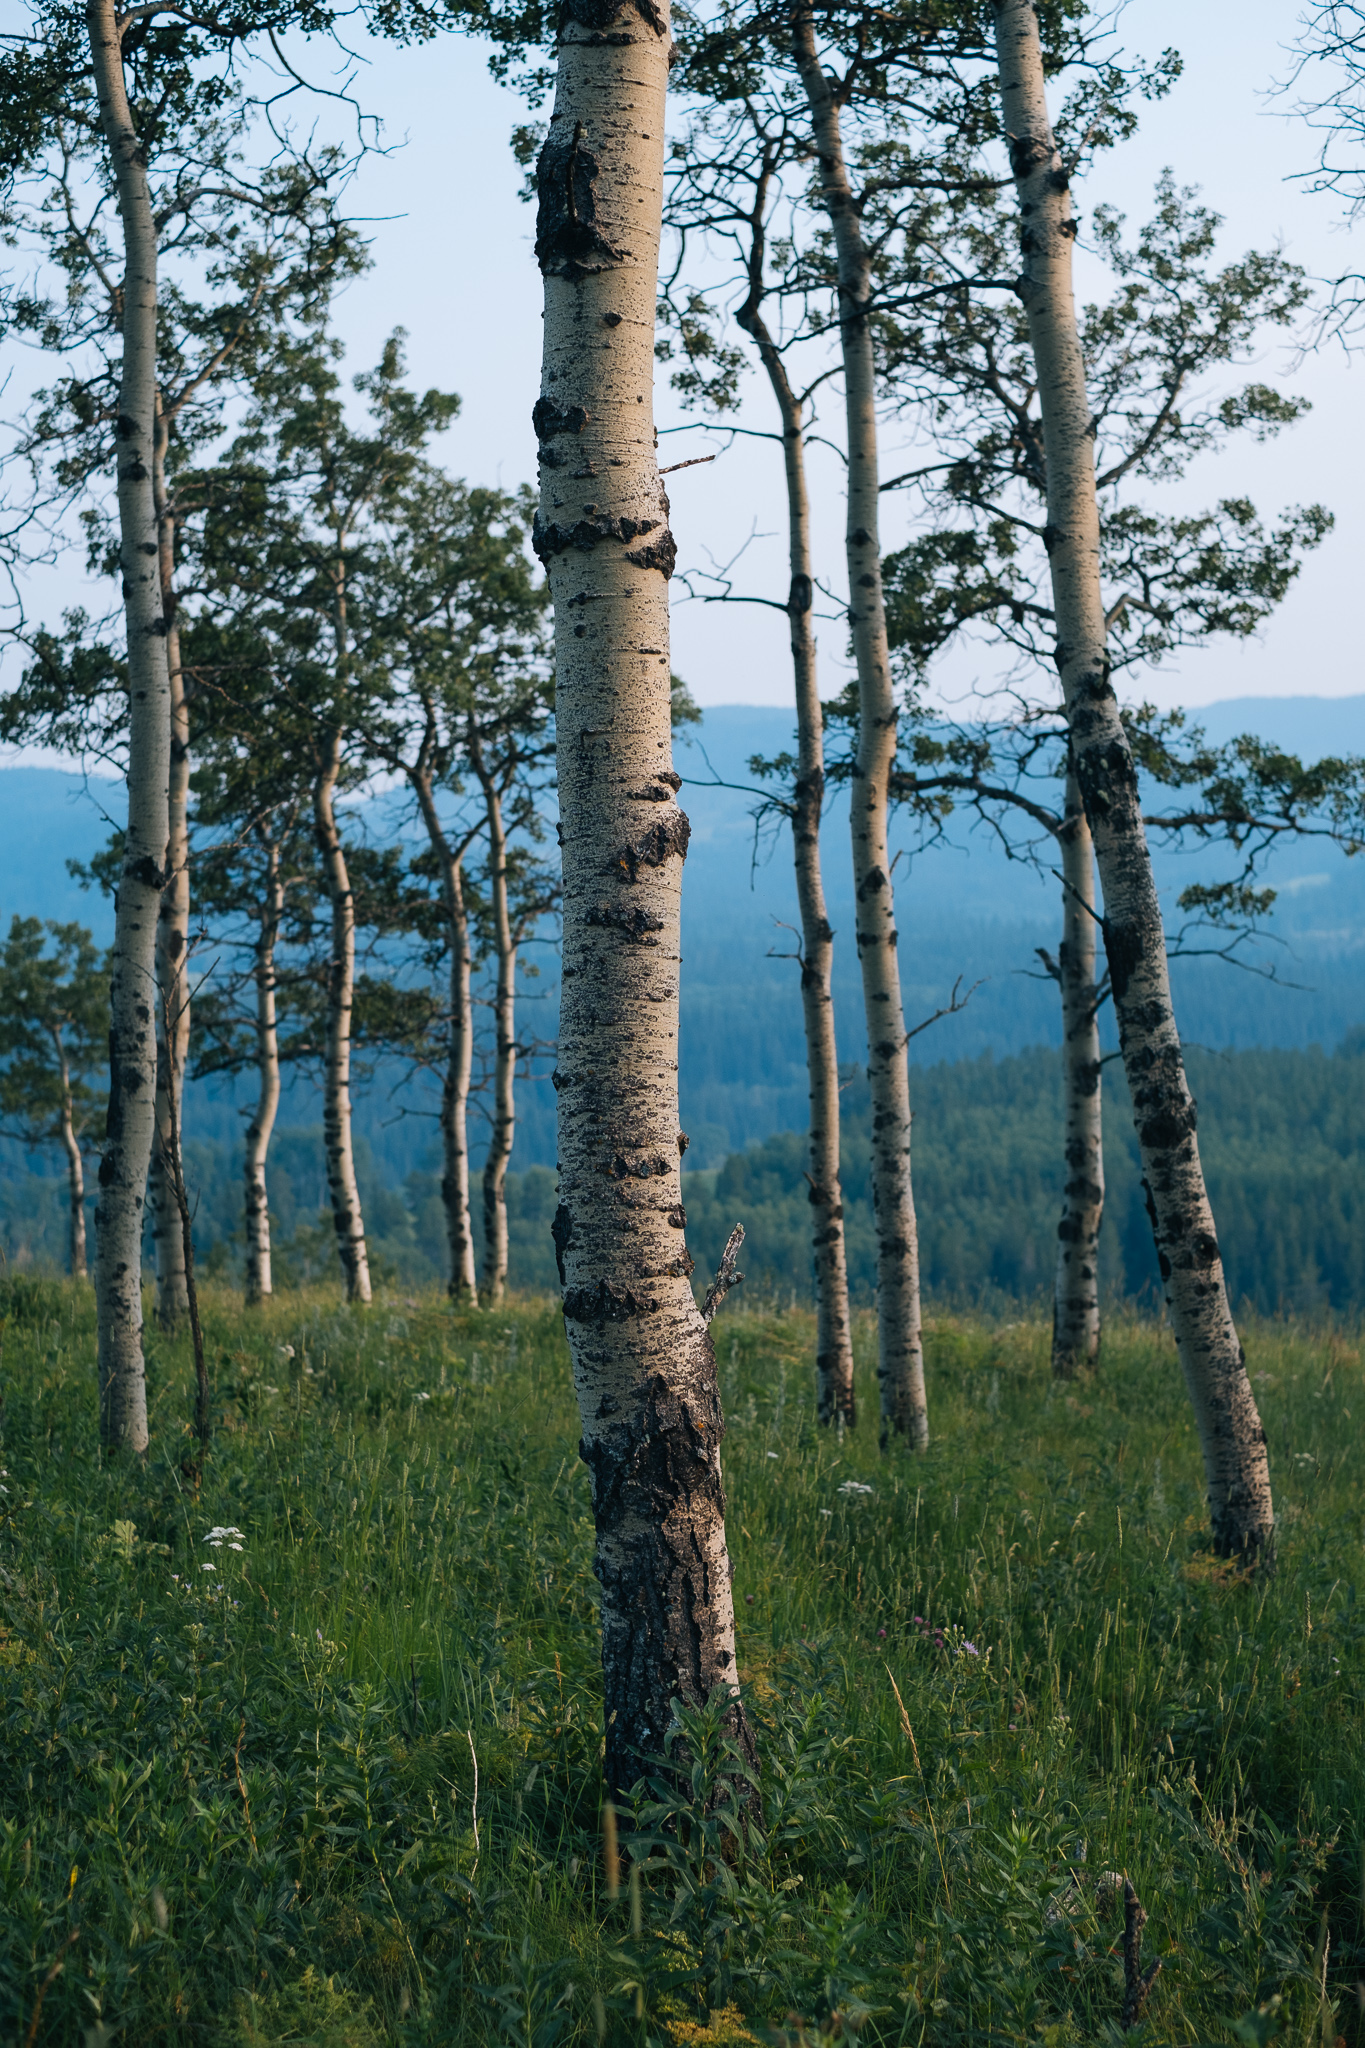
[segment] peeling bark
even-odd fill
[[[156,1046],[156,933],[167,856],[170,755],[170,688],[159,562],[159,531],[153,484],[156,422],[157,244],[145,164],[127,98],[118,19],[112,0],[90,0],[87,16],[94,79],[119,202],[124,258],[121,372],[115,455],[129,682],[128,815],[111,959],[110,1092],[105,1146],[98,1175],[96,1290],[101,1441],[106,1448],[145,1452],[148,1440],[142,1330],[141,1259],[144,1196],[155,1128]]]
[[[495,1305],[505,1298],[508,1257],[506,1178],[515,1136],[515,980],[518,948],[509,913],[506,835],[498,786],[486,762],[475,723],[470,721],[470,756],[483,793],[489,845],[488,874],[496,958],[494,1112],[490,1141],[483,1172],[484,1254],[481,1294],[484,1305]]]
[[[364,1305],[372,1298],[362,1210],[354,1166],[350,1088],[351,1031],[354,996],[356,937],[355,905],[344,848],[335,817],[335,797],[341,763],[341,735],[335,727],[323,737],[323,748],[313,790],[314,827],[331,908],[331,946],[328,974],[324,1099],[324,1139],[330,1201],[348,1302]]]
[[[542,453],[537,549],[546,566],[555,611],[557,760],[564,876],[563,990],[558,1071],[560,1201],[553,1230],[596,1521],[595,1569],[602,1587],[606,1790],[622,1794],[662,1745],[675,1699],[698,1701],[738,1681],[720,1455],[723,1429],[713,1344],[690,1287],[681,1192],[677,1062],[680,897],[688,830],[671,761],[668,581],[674,551],[653,442],[653,354],[669,37],[667,15],[646,0],[565,0],[560,13],[556,100],[540,162],[537,254],[546,283],[542,398],[534,416]],[[752,1742],[736,1691],[732,1726],[752,1756]]]
[[[256,1305],[272,1296],[272,1258],[266,1169],[269,1145],[279,1105],[281,1087],[278,1045],[276,947],[285,902],[278,840],[267,841],[267,864],[255,965],[258,1098],[246,1135],[244,1170],[244,1205],[246,1244],[245,1300],[248,1307]]]
[[[1067,775],[1066,812],[1059,835],[1064,887],[1063,937],[1057,960],[1063,1018],[1065,1180],[1054,1295],[1052,1370],[1058,1377],[1071,1377],[1097,1363],[1100,1341],[1098,1253],[1105,1194],[1102,1140],[1102,1074],[1096,972],[1098,921],[1095,908],[1094,849],[1076,777]]]
[[[1058,637],[1057,658],[1068,713],[1074,766],[1094,840],[1105,906],[1104,935],[1120,1042],[1131,1095],[1162,1284],[1202,1445],[1214,1542],[1221,1553],[1254,1559],[1273,1550],[1273,1511],[1265,1439],[1232,1315],[1197,1143],[1196,1116],[1173,1012],[1163,927],[1142,820],[1136,770],[1110,677],[1099,566],[1100,522],[1093,463],[1093,428],[1075,314],[1071,272],[1076,223],[1070,207],[1068,177],[1050,127],[1036,12],[1031,0],[995,0],[996,38],[1004,117],[1021,216],[1021,295],[1037,365],[1047,474],[1047,542]]]
[[[801,986],[810,1104],[808,1180],[817,1304],[817,1414],[827,1424],[840,1415],[850,1425],[857,1421],[840,1164],[840,1108],[837,1049],[831,983],[834,932],[828,918],[821,867],[820,838],[825,781],[822,712],[819,698],[816,643],[812,622],[813,581],[803,408],[765,322],[754,304],[751,296],[736,318],[755,341],[781,414],[788,513],[790,585],[787,607],[798,719],[798,765],[791,816],[795,876],[801,923]]]
[[[155,440],[153,484],[158,520],[159,563],[170,689],[170,759],[166,877],[158,913],[156,947],[158,999],[157,1024],[156,1140],[153,1145],[149,1182],[156,1267],[156,1318],[161,1329],[173,1332],[188,1311],[189,1299],[181,1215],[167,1169],[173,1124],[183,1131],[183,1091],[190,1035],[189,940],[190,885],[188,812],[190,772],[189,720],[174,590],[175,520],[168,498],[165,466],[170,424],[159,408]]]
[[[860,736],[850,794],[857,937],[867,1029],[869,1086],[872,1102],[872,1184],[877,1242],[878,1365],[883,1439],[902,1434],[918,1449],[927,1446],[929,1436],[922,1342],[918,1240],[911,1174],[911,1112],[888,832],[888,790],[896,752],[897,715],[891,679],[881,569],[874,355],[868,309],[872,288],[871,260],[843,155],[839,106],[818,57],[811,13],[799,10],[792,15],[793,51],[812,117],[821,197],[829,216],[837,253],[841,352],[844,372],[848,462],[846,545],[850,619],[858,683]]]

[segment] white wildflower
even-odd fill
[[[840,1495],[848,1497],[872,1497],[875,1493],[875,1488],[869,1484],[850,1479],[842,1483],[837,1490]]]
[[[776,1452],[768,1451],[765,1455],[769,1460],[777,1461],[779,1456]]]
[[[245,1532],[233,1525],[214,1526],[206,1535],[203,1540],[215,1548],[220,1548],[226,1541],[231,1548],[240,1549]]]
[[[210,1562],[201,1563],[200,1569],[204,1572],[216,1572],[216,1566]]]
[[[278,1347],[279,1355],[287,1359],[292,1359],[295,1355],[295,1350],[293,1346],[289,1344],[283,1344]]]

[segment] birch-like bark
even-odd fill
[[[792,15],[794,54],[811,113],[822,200],[831,222],[837,254],[841,353],[845,388],[848,476],[846,545],[850,619],[858,683],[859,738],[850,796],[857,940],[864,995],[872,1117],[872,1184],[877,1244],[877,1296],[882,1436],[905,1435],[917,1449],[929,1443],[922,1340],[918,1238],[911,1174],[911,1109],[888,829],[888,789],[896,751],[897,714],[892,686],[881,575],[877,433],[873,339],[868,313],[872,287],[871,262],[844,159],[839,108],[816,51],[812,15],[800,9]]]
[[[469,1154],[467,1129],[473,1041],[470,931],[464,895],[462,855],[451,844],[435,803],[432,775],[426,757],[430,747],[424,744],[416,764],[407,770],[439,868],[449,934],[450,978],[448,1053],[442,1093],[441,1121],[443,1168],[441,1187],[450,1259],[449,1295],[454,1302],[477,1302],[474,1240],[471,1223]],[[432,735],[431,713],[428,707],[428,741]]]
[[[560,1190],[554,1230],[582,1429],[581,1454],[592,1476],[603,1634],[606,1790],[619,1795],[638,1778],[642,1757],[660,1752],[675,1700],[702,1701],[717,1687],[738,1687],[720,1452],[723,1429],[713,1343],[688,1281],[677,1090],[681,878],[689,831],[671,761],[668,583],[676,556],[654,446],[652,395],[666,88],[671,44],[667,11],[652,0],[563,0],[553,118],[538,164],[537,256],[546,281],[543,386],[533,416],[541,450],[541,495],[534,542],[547,570],[556,620],[556,724],[564,882],[563,989],[557,1074]],[[736,1689],[731,1726],[752,1755],[752,1743]]]
[[[1047,543],[1058,638],[1057,657],[1070,725],[1072,757],[1094,839],[1104,901],[1106,954],[1163,1288],[1203,1449],[1213,1537],[1219,1552],[1252,1558],[1272,1550],[1273,1512],[1265,1439],[1233,1318],[1197,1143],[1196,1118],[1172,1007],[1162,919],[1141,814],[1136,770],[1110,677],[1099,563],[1100,523],[1094,472],[1092,422],[1074,306],[1071,263],[1075,232],[1067,174],[1049,122],[1037,17],[1032,0],[995,0],[996,39],[1005,126],[1022,219],[1020,290],[1037,367],[1047,472]]]
[[[481,1294],[485,1306],[500,1303],[505,1296],[508,1256],[506,1177],[515,1135],[515,980],[517,949],[508,905],[507,845],[499,789],[486,761],[476,728],[471,720],[469,752],[483,792],[489,845],[487,868],[496,959],[494,1105],[492,1129],[483,1172],[484,1253]]]
[[[272,838],[267,842],[267,865],[254,972],[256,992],[257,1103],[246,1133],[244,1172],[244,1206],[246,1241],[245,1297],[247,1306],[255,1306],[272,1296],[272,1257],[267,1184],[267,1157],[281,1093],[278,1040],[276,947],[284,908],[284,890],[278,841]]]
[[[809,1199],[812,1209],[812,1244],[817,1300],[817,1414],[826,1424],[841,1415],[850,1426],[857,1420],[840,1165],[840,1108],[837,1047],[831,985],[834,932],[828,918],[821,867],[820,838],[825,781],[822,714],[818,688],[817,652],[812,620],[813,581],[803,408],[752,294],[736,318],[755,341],[781,415],[789,530],[789,596],[787,605],[798,724],[798,773],[793,791],[792,822],[794,866],[802,933],[801,984],[809,1091]]]
[[[1057,961],[1063,1014],[1064,1122],[1066,1171],[1055,1283],[1052,1370],[1058,1377],[1071,1377],[1097,1363],[1100,1341],[1098,1250],[1104,1203],[1104,1173],[1102,1143],[1102,1064],[1099,1030],[1099,993],[1096,978],[1097,932],[1093,843],[1076,777],[1067,774],[1065,815],[1059,836],[1064,890],[1063,934]]]
[[[82,1280],[88,1278],[84,1205],[85,1193],[83,1163],[80,1146],[74,1127],[73,1103],[68,1062],[60,1028],[53,1027],[51,1034],[59,1067],[61,1095],[58,1135],[68,1161],[69,1211],[69,1252],[71,1277]]]
[[[96,1286],[101,1440],[107,1448],[145,1452],[148,1440],[142,1330],[141,1258],[144,1197],[155,1129],[157,920],[167,858],[170,751],[170,690],[159,562],[159,532],[153,485],[156,420],[157,243],[146,170],[126,93],[119,27],[113,0],[89,0],[87,22],[97,96],[118,197],[124,256],[122,358],[115,458],[129,682],[128,813],[111,959],[110,1094],[96,1217]]]
[[[341,735],[335,727],[327,732],[313,791],[314,826],[331,908],[331,946],[328,972],[324,1101],[324,1137],[330,1201],[348,1303],[369,1304],[371,1288],[362,1211],[354,1165],[350,1087],[351,1033],[354,992],[356,933],[354,900],[345,853],[335,815],[335,797],[341,762]]]
[[[175,522],[167,491],[165,464],[170,424],[159,408],[154,448],[153,487],[158,519],[159,560],[169,676],[171,729],[166,878],[158,913],[156,950],[158,991],[157,1026],[156,1140],[153,1147],[149,1179],[157,1284],[156,1317],[161,1329],[173,1332],[189,1308],[181,1215],[166,1163],[170,1157],[172,1122],[183,1134],[183,1088],[190,1036],[189,933],[190,894],[188,810],[190,773],[189,722],[174,592]]]

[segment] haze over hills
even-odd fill
[[[675,755],[693,828],[685,885],[680,1094],[695,1167],[718,1166],[729,1152],[807,1121],[797,968],[790,957],[797,914],[786,834],[754,835],[748,759],[791,746],[793,718],[782,708],[727,706],[712,708]],[[1024,863],[1007,859],[992,834],[950,828],[946,842],[912,854],[910,828],[896,874],[906,1019],[915,1024],[948,1001],[956,977],[977,986],[966,1009],[916,1038],[910,1056],[919,1065],[1010,1054],[1059,1041],[1053,985],[1039,974],[1035,948],[1057,943],[1058,884]],[[1365,1017],[1365,861],[1346,860],[1333,846],[1310,840],[1278,853],[1268,877],[1280,891],[1272,944],[1258,956],[1288,987],[1208,959],[1175,963],[1181,1026],[1188,1041],[1214,1047],[1335,1045]],[[50,769],[0,769],[0,913],[78,919],[107,940],[112,922],[108,903],[67,874],[67,858],[89,859],[121,810],[119,785]],[[1239,699],[1208,707],[1196,715],[1214,741],[1248,730],[1315,759],[1324,752],[1365,752],[1364,695],[1346,699]],[[844,805],[836,799],[826,824],[826,879],[836,940],[835,1000],[841,1052],[850,1064],[860,1058],[862,1037]],[[416,1118],[397,1121],[389,1081],[358,1097],[358,1119],[386,1176],[399,1180],[430,1149],[428,1128]],[[522,1084],[516,1166],[554,1163],[553,1093],[546,1078]],[[200,1085],[192,1090],[186,1135],[230,1143],[241,1127],[230,1093]],[[1158,875],[1168,902],[1189,880],[1232,872],[1223,855],[1158,856]],[[554,1036],[554,957],[543,958],[527,1029],[542,1039]],[[311,1086],[296,1080],[282,1115],[288,1123],[312,1123],[317,1113]],[[387,837],[399,813],[392,794],[361,807],[368,829]]]

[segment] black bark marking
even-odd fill
[[[542,146],[537,163],[538,208],[535,253],[543,274],[579,281],[623,260],[620,253],[597,228],[595,186],[601,167],[598,159],[583,145],[584,127],[579,121],[568,144],[551,134]]]
[[[572,1217],[566,1206],[560,1203],[557,1207],[551,1226],[551,1233],[554,1244],[560,1284],[564,1286],[566,1282],[564,1255],[569,1248],[572,1240]]]
[[[591,416],[585,408],[575,404],[561,409],[552,398],[542,396],[533,407],[532,424],[538,440],[544,442],[562,434],[580,435]]]
[[[613,1157],[602,1164],[600,1171],[612,1179],[643,1179],[666,1176],[672,1171],[670,1162],[658,1155],[638,1157],[632,1160],[618,1151]]]
[[[664,929],[665,920],[639,907],[632,910],[625,910],[609,904],[601,904],[587,912],[585,921],[589,926],[619,929],[630,943],[656,947],[660,941],[652,935]]]
[[[537,515],[533,523],[532,541],[534,550],[544,564],[554,556],[572,548],[587,553],[604,541],[615,540],[626,542],[657,529],[659,522],[654,520],[637,521],[626,517],[614,519],[594,513],[571,523],[545,522]],[[638,558],[632,555],[627,558],[634,561]]]
[[[690,821],[680,809],[669,818],[661,818],[646,831],[638,841],[621,849],[611,858],[610,870],[624,875],[634,883],[642,867],[661,867],[673,854],[685,860],[690,837]]]
[[[559,23],[561,31],[571,21],[590,30],[594,36],[606,35],[612,24],[632,10],[657,36],[666,33],[663,18],[651,0],[560,0]],[[607,40],[629,42],[634,39],[623,33],[615,36],[607,36]]]
[[[676,564],[677,552],[676,541],[666,526],[656,539],[649,542],[643,548],[628,552],[626,559],[642,569],[658,569],[666,580],[671,579]]]
[[[566,1319],[588,1323],[620,1322],[657,1311],[660,1305],[656,1298],[601,1280],[594,1285],[566,1289],[563,1302],[563,1313]]]

